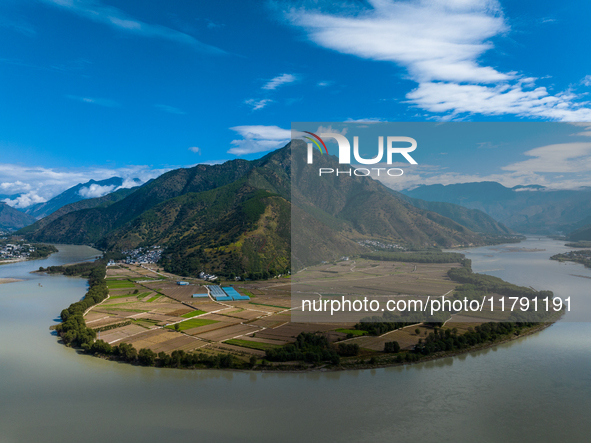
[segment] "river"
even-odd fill
[[[476,272],[486,272],[514,283],[553,290],[558,296],[573,296],[573,310],[564,320],[538,333],[490,349],[412,366],[348,372],[285,374],[203,370],[189,371],[136,367],[87,356],[60,345],[48,329],[62,309],[83,296],[87,286],[83,279],[28,273],[40,267],[90,259],[98,252],[83,246],[58,246],[59,252],[46,259],[0,266],[0,277],[17,277],[25,281],[0,285],[0,442],[11,442],[200,441],[335,441],[342,442],[379,441],[506,442],[589,441],[591,430],[591,325],[581,321],[574,307],[589,305],[591,280],[569,274],[591,277],[591,271],[578,264],[562,264],[547,259],[550,255],[567,250],[560,241],[532,238],[511,247],[546,250],[538,252],[499,252],[488,247],[466,250]]]

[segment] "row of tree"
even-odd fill
[[[301,361],[309,363],[318,364],[322,362],[329,362],[335,366],[340,365],[340,356],[356,356],[359,352],[359,344],[342,343],[337,345],[331,345],[326,335],[318,333],[308,333],[302,332],[297,337],[295,343],[291,344],[287,344],[281,347],[270,349],[266,351],[266,359],[270,361],[280,362],[293,361]]]
[[[519,335],[523,327],[531,327],[539,324],[534,322],[517,323],[509,322],[489,322],[471,328],[463,334],[458,334],[456,329],[437,329],[431,333],[423,340],[419,338],[419,342],[415,347],[414,352],[418,354],[429,355],[439,352],[443,352],[466,349],[477,345],[495,341],[499,339],[508,337],[512,335]]]
[[[44,258],[47,257],[53,253],[58,252],[58,250],[55,246],[51,245],[43,244],[38,244],[36,243],[31,245],[34,249],[33,251],[29,250],[29,258],[34,259]]]
[[[245,367],[245,363],[241,360],[236,358],[230,354],[209,355],[204,353],[190,353],[180,350],[173,351],[170,355],[164,352],[156,353],[148,348],[143,348],[138,351],[130,344],[123,343],[116,346],[112,346],[102,340],[96,340],[86,351],[91,354],[107,356],[121,360],[129,363],[147,366],[178,368],[193,368],[197,367],[218,368],[241,368]],[[256,364],[256,357],[252,356],[250,363],[251,367]]]
[[[378,336],[413,324],[422,323],[433,326],[433,327],[442,325],[449,317],[449,313],[445,311],[435,312],[432,316],[428,313],[414,312],[405,311],[400,314],[387,311],[381,316],[369,316],[363,318],[353,327],[358,330],[367,331],[369,335]]]
[[[105,278],[106,274],[106,267],[103,261],[98,261],[93,263],[88,274],[89,289],[84,298],[80,301],[73,303],[66,309],[62,310],[61,315],[62,323],[55,328],[65,344],[69,346],[77,346],[87,350],[91,348],[95,341],[97,333],[92,329],[87,327],[83,315],[86,310],[92,306],[106,299],[108,295],[108,290]],[[88,268],[81,268],[86,272]]]

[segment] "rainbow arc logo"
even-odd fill
[[[321,138],[315,134],[307,131],[301,131],[303,132],[311,135],[315,138],[312,138],[307,136],[303,136],[303,138],[304,138],[311,141],[317,146],[322,156],[325,151],[328,156],[328,152],[325,144]],[[323,151],[318,142],[318,141],[321,143],[324,148],[324,152]]]

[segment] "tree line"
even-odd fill
[[[29,250],[29,258],[34,259],[44,258],[48,256],[53,253],[58,252],[58,250],[55,246],[51,245],[43,244],[35,244],[30,245],[36,250],[32,251]]]
[[[352,343],[331,344],[326,335],[318,333],[311,333],[302,332],[297,337],[295,343],[291,344],[287,344],[281,347],[266,350],[266,360],[277,362],[298,361],[302,361],[307,363],[318,364],[322,362],[328,362],[336,366],[340,365],[340,356],[356,356],[359,352],[359,345]]]
[[[106,274],[106,267],[104,263],[98,262],[94,262],[88,273],[89,290],[83,299],[70,305],[67,309],[62,310],[60,316],[63,322],[57,325],[56,330],[66,345],[81,347],[87,351],[93,345],[96,338],[97,332],[92,329],[87,327],[83,315],[86,310],[92,306],[106,299],[108,295],[108,290],[105,278]],[[80,268],[86,271],[88,267]]]
[[[423,323],[430,326],[441,326],[447,319],[450,314],[444,311],[435,313],[432,315],[423,314],[418,312],[404,312],[400,315],[387,311],[381,316],[369,316],[363,318],[353,327],[358,330],[367,331],[369,335],[376,336],[382,335],[388,332],[403,328],[407,326],[419,323]],[[428,322],[423,321],[428,318]]]
[[[521,331],[524,327],[530,327],[538,325],[540,323],[530,322],[517,323],[507,322],[489,322],[471,328],[463,334],[458,334],[456,328],[444,330],[440,328],[429,334],[424,340],[420,339],[413,352],[417,354],[426,355],[430,355],[439,352],[445,352],[465,349],[489,342],[494,342],[499,339],[508,337],[512,335],[519,335]]]
[[[117,346],[112,346],[102,340],[97,340],[90,348],[86,350],[89,354],[100,355],[134,364],[139,364],[143,366],[151,366],[183,369],[181,368],[245,368],[254,366],[256,363],[256,357],[250,359],[249,364],[240,359],[235,358],[232,354],[226,354],[210,355],[203,353],[196,353],[186,352],[182,350],[175,350],[170,355],[164,352],[157,353],[147,348],[143,348],[138,351],[130,344],[122,343]]]

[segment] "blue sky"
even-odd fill
[[[0,3],[0,147],[0,195],[22,194],[12,205],[23,206],[46,199],[79,182],[115,175],[148,179],[168,169],[237,158],[254,159],[286,142],[293,121],[344,121],[351,120],[410,121],[591,121],[591,105],[587,103],[591,85],[591,60],[585,56],[589,41],[587,26],[591,5],[584,1],[499,1],[485,0],[340,2],[338,6],[322,1],[169,1],[5,0]],[[439,158],[438,162],[456,177],[495,177],[495,171],[480,171],[478,156],[468,155],[474,160],[461,166]],[[507,165],[524,160],[524,147],[505,152]],[[465,146],[466,154],[475,152],[473,146]],[[503,165],[498,165],[498,174],[502,182]],[[591,156],[591,149],[580,156]]]

